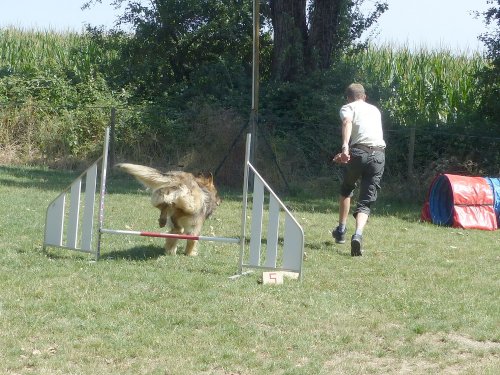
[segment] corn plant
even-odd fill
[[[456,54],[449,50],[430,50],[423,48],[414,52],[407,47],[397,48],[393,46],[387,45],[380,47],[372,47],[360,53],[347,57],[347,63],[359,66],[358,79],[368,83],[379,91],[380,103],[382,107],[390,116],[392,122],[404,126],[414,126],[420,124],[452,124],[466,119],[478,109],[480,99],[478,73],[488,62],[478,54]]]
[[[72,32],[60,33],[52,31],[32,31],[9,28],[0,30],[0,69],[11,74],[34,74],[40,71],[53,73],[66,72],[79,77],[92,75],[98,64],[114,57],[112,51],[108,52],[101,49],[92,40],[89,35]]]

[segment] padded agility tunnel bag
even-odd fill
[[[422,219],[438,225],[444,225],[467,229],[496,230],[498,227],[498,221],[500,206],[500,180],[481,177],[475,177],[447,174],[437,175],[431,184],[426,202],[422,210]]]

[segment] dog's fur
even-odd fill
[[[190,173],[179,171],[172,171],[164,173],[149,167],[126,163],[120,163],[115,166],[130,174],[146,187],[152,189],[151,201],[152,205],[160,210],[159,226],[163,227],[168,224],[171,234],[181,234],[200,235],[204,222],[221,202],[213,182],[213,177],[211,173],[206,176],[200,173],[197,177]],[[165,250],[167,254],[175,255],[177,250],[177,238],[166,238]],[[187,240],[185,254],[192,256],[197,255],[197,240]]]

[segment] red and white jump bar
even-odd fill
[[[190,240],[195,240],[210,241],[232,243],[240,243],[240,239],[238,238],[217,237],[203,236],[199,236],[184,234],[176,234],[155,232],[141,231],[120,230],[108,229],[100,229],[100,232],[103,233],[125,235],[132,235],[148,237],[169,238],[183,239]]]

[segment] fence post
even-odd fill
[[[414,159],[415,141],[415,136],[416,130],[415,132],[415,127],[411,127],[413,128],[410,128],[410,135],[408,153],[408,159],[407,174],[409,179],[413,178],[414,173],[413,172]]]

